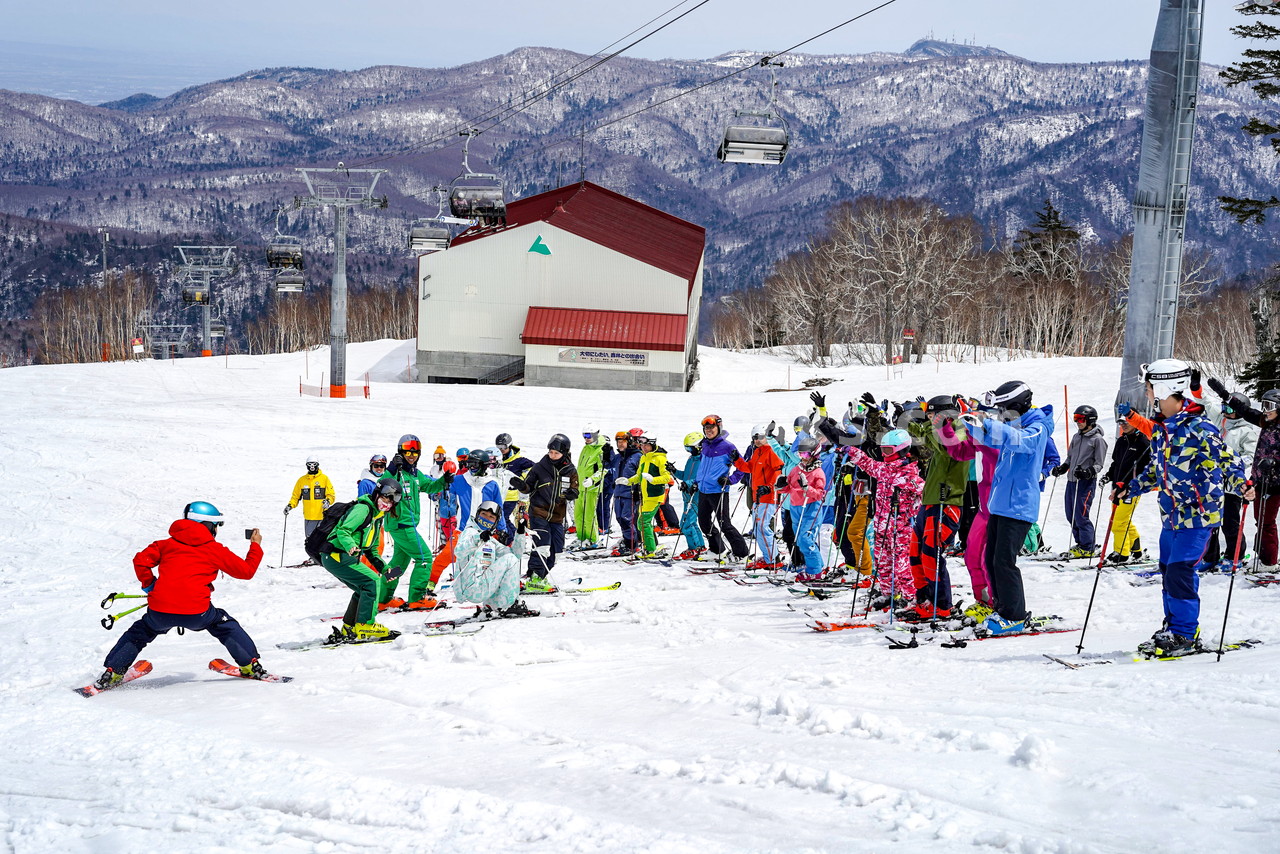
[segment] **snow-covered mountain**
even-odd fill
[[[1128,231],[1147,69],[1145,63],[1036,64],[992,48],[921,41],[902,54],[788,56],[778,74],[778,104],[793,137],[793,150],[782,167],[725,166],[715,161],[714,150],[735,109],[760,110],[767,105],[768,78],[759,68],[714,84],[715,79],[760,57],[742,50],[704,61],[615,59],[507,118],[472,144],[472,165],[500,171],[517,197],[586,177],[709,227],[708,293],[754,284],[770,262],[804,242],[832,204],[862,194],[929,196],[956,212],[973,212],[1008,236],[1027,222],[1046,196],[1087,234],[1107,239]],[[364,250],[400,253],[408,219],[436,211],[431,186],[457,176],[461,162],[458,128],[521,104],[526,94],[585,65],[579,54],[547,48],[527,48],[451,69],[377,67],[351,72],[288,68],[256,71],[156,98],[140,95],[96,107],[34,95],[1,91],[0,212],[87,226],[105,224],[142,233],[221,232],[247,244],[260,241],[274,227],[272,209],[301,191],[292,166],[368,163],[389,169],[390,211],[357,218]],[[1270,247],[1217,212],[1216,195],[1269,194],[1279,175],[1274,157],[1237,130],[1259,106],[1250,92],[1224,88],[1212,67],[1203,73],[1189,242],[1216,248],[1229,274],[1273,261]],[[705,83],[705,87],[656,108],[622,118]]]

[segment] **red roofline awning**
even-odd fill
[[[527,345],[627,348],[640,350],[681,352],[685,349],[688,320],[687,315],[534,306],[529,308],[521,340]]]

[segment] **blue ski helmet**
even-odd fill
[[[194,501],[184,507],[183,518],[201,522],[209,522],[220,526],[224,523],[225,519],[218,509],[209,502],[201,501]]]

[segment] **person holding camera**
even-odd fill
[[[105,671],[92,685],[101,691],[118,685],[144,648],[159,636],[174,628],[208,632],[225,646],[245,678],[262,679],[268,675],[259,662],[259,653],[252,639],[232,616],[211,604],[212,585],[219,572],[247,581],[254,576],[263,557],[261,532],[255,528],[244,531],[250,544],[243,560],[216,540],[218,530],[224,523],[224,517],[215,506],[205,500],[186,504],[182,518],[170,524],[168,539],[155,541],[133,557],[134,571],[148,600],[146,613],[124,632],[105,658]]]

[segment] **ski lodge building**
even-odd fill
[[[455,238],[448,249],[419,256],[417,363],[419,381],[453,383],[502,383],[594,389],[689,390],[697,366],[697,332],[702,288],[705,229],[590,182],[583,182],[508,203],[505,226],[474,227]]]

